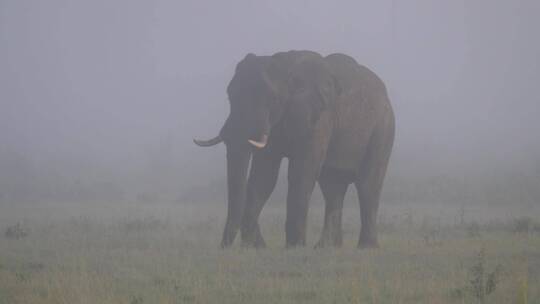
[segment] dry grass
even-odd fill
[[[223,219],[221,207],[216,210],[198,206],[132,204],[128,205],[89,205],[83,206],[63,205],[4,207],[0,216],[0,230],[20,222],[29,235],[19,239],[0,238],[0,303],[118,303],[135,304],[160,303],[479,303],[471,289],[472,273],[479,251],[484,249],[486,271],[501,267],[496,289],[486,297],[485,303],[540,303],[540,232],[533,229],[526,232],[515,230],[515,218],[511,217],[498,221],[480,221],[473,234],[466,228],[453,225],[452,211],[443,217],[413,212],[414,217],[398,208],[385,207],[381,220],[381,250],[358,251],[354,247],[358,231],[357,211],[347,211],[345,218],[345,247],[337,250],[283,249],[283,231],[284,209],[279,206],[264,211],[261,226],[270,248],[257,251],[236,247],[229,250],[218,249]],[[310,211],[309,243],[315,243],[321,228],[320,205]],[[527,220],[532,228],[537,220],[533,217]]]

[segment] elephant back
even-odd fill
[[[334,76],[340,85],[343,92],[349,92],[360,89],[377,95],[386,94],[386,89],[383,82],[375,73],[365,66],[358,64],[355,59],[345,54],[336,53],[324,57],[327,63]]]

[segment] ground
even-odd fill
[[[0,303],[118,303],[135,304],[160,303],[540,303],[540,230],[538,209],[531,207],[520,214],[507,211],[484,213],[486,207],[442,206],[383,206],[380,218],[380,249],[359,251],[355,248],[359,226],[358,206],[350,203],[345,212],[344,248],[339,249],[312,250],[320,232],[322,223],[322,204],[316,202],[310,211],[308,248],[284,250],[284,206],[274,204],[265,209],[261,217],[261,226],[269,248],[262,250],[245,249],[237,245],[227,250],[218,249],[226,206],[210,207],[212,205],[142,203],[100,204],[82,204],[21,204],[14,207],[0,206]],[[17,227],[25,232],[18,236],[5,233],[11,227]]]

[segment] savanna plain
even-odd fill
[[[269,248],[259,250],[243,248],[237,243],[232,249],[222,250],[218,247],[225,218],[225,205],[139,202],[135,203],[37,204],[20,204],[0,207],[0,303],[118,303],[135,304],[158,303],[518,303],[540,303],[540,221],[538,205],[520,209],[501,206],[477,206],[426,204],[382,205],[379,218],[380,249],[356,250],[356,243],[360,225],[358,206],[349,201],[344,211],[344,247],[337,249],[313,249],[322,228],[323,207],[321,202],[313,202],[309,213],[308,244],[306,248],[284,250],[285,205],[270,203],[261,215],[261,228]]]

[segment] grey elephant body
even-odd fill
[[[377,247],[376,220],[380,194],[394,139],[394,117],[384,84],[372,71],[356,63],[353,58],[342,54],[334,54],[324,57],[309,51],[290,51],[268,56],[255,56],[250,54],[238,64],[235,74],[228,88],[231,105],[231,113],[220,134],[227,147],[229,204],[228,215],[221,246],[226,247],[231,245],[240,228],[244,245],[259,247],[265,246],[258,223],[260,212],[275,186],[282,158],[289,158],[286,231],[286,246],[304,246],[306,241],[306,221],[310,198],[316,181],[320,185],[325,201],[325,219],[323,231],[317,247],[340,246],[342,242],[341,217],[344,197],[349,184],[355,184],[359,198],[362,227],[358,247]],[[251,148],[247,139],[257,139],[268,136],[264,149]],[[251,168],[248,176],[246,172],[251,155]]]

